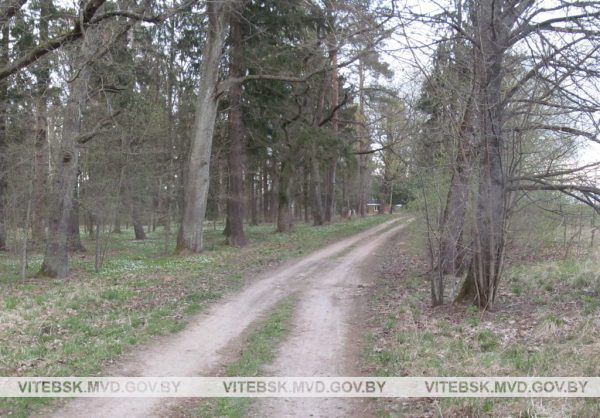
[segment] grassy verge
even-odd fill
[[[147,241],[135,241],[131,230],[113,236],[105,267],[100,273],[95,273],[93,254],[76,255],[73,260],[73,272],[69,280],[55,280],[31,278],[24,281],[15,280],[16,270],[14,260],[4,255],[0,255],[0,376],[76,376],[97,375],[104,365],[111,362],[131,346],[142,343],[155,336],[168,334],[182,329],[188,316],[196,313],[226,293],[239,288],[243,283],[243,277],[252,272],[266,268],[287,259],[305,254],[327,244],[371,227],[390,218],[381,216],[340,223],[317,228],[301,224],[288,234],[275,234],[271,225],[248,227],[249,246],[241,250],[224,246],[221,231],[207,231],[206,250],[203,254],[183,257],[165,256],[162,232],[150,233]],[[38,407],[51,401],[47,398],[0,399],[0,416],[26,417]],[[40,255],[33,254],[29,272],[39,269]],[[91,249],[94,243],[86,240],[85,245]]]
[[[481,312],[474,307],[446,306],[434,309],[430,307],[429,284],[425,275],[426,268],[422,259],[415,255],[409,231],[404,245],[398,243],[390,249],[389,259],[379,272],[380,284],[372,300],[372,325],[364,360],[372,374],[384,376],[599,376],[600,364],[597,359],[600,354],[600,259],[591,257],[583,259],[560,259],[523,263],[508,267],[501,286],[498,308],[495,312]],[[596,399],[473,399],[449,398],[448,399],[378,400],[378,408],[382,417],[424,416],[455,417],[461,416],[570,417],[596,417],[600,406]]]
[[[294,312],[295,300],[293,296],[280,303],[267,317],[248,338],[243,351],[239,359],[227,367],[225,375],[230,376],[259,376],[262,371],[262,367],[272,361],[278,344],[288,335]],[[206,418],[216,417],[239,418],[245,416],[252,398],[217,398],[205,402],[195,412],[195,417]]]

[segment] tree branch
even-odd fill
[[[81,134],[75,138],[75,142],[82,145],[88,142],[100,133],[102,133],[104,128],[113,123],[113,119],[120,114],[120,110],[114,112],[109,116],[103,119],[96,124],[93,129],[88,132]]]
[[[596,134],[578,129],[567,126],[557,125],[538,124],[525,127],[516,127],[512,129],[517,132],[522,132],[534,130],[546,130],[578,136],[582,136],[596,143],[600,143],[600,140]]]

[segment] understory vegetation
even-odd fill
[[[186,323],[188,316],[197,313],[228,292],[239,288],[253,273],[275,265],[291,257],[297,257],[326,244],[389,220],[389,216],[383,215],[332,224],[318,228],[298,223],[289,234],[277,234],[267,225],[248,228],[249,245],[241,251],[225,245],[221,228],[208,232],[207,249],[203,254],[177,257],[161,255],[163,250],[162,231],[150,232],[144,241],[132,240],[133,231],[125,230],[120,234],[114,234],[105,268],[99,273],[94,272],[94,260],[92,255],[79,255],[70,279],[41,280],[34,278],[23,280],[10,276],[2,278],[0,300],[0,376],[93,376],[114,360],[126,349],[160,335],[164,335],[181,330]],[[52,400],[48,398],[0,398],[0,416],[27,416],[36,408]],[[8,265],[10,258],[2,258],[0,262]],[[30,270],[35,271],[36,265],[31,265]]]
[[[422,235],[423,224],[412,223],[405,234],[388,251],[402,254],[398,258],[389,257],[378,273],[379,284],[371,302],[371,327],[363,359],[371,374],[382,376],[597,376],[600,372],[600,364],[597,360],[600,353],[600,254],[598,246],[590,247],[589,234],[579,241],[572,242],[569,251],[565,251],[562,240],[563,230],[561,225],[538,214],[536,224],[544,223],[547,228],[531,233],[530,228],[523,227],[515,236],[508,250],[505,280],[498,296],[499,302],[494,310],[481,311],[477,307],[456,304],[432,307],[430,301],[429,265],[423,254],[424,241]],[[439,417],[473,417],[496,416],[533,417],[595,417],[600,407],[597,399],[442,398],[424,399],[378,400],[377,409],[382,417],[434,416]],[[570,229],[568,236],[579,231]]]
[[[395,245],[384,247],[365,362],[371,373],[394,376],[449,375],[598,375],[600,347],[600,264],[598,251],[600,203],[600,0],[78,0],[2,0],[0,7],[0,376],[86,376],[98,374],[129,348],[181,330],[189,318],[214,301],[252,281],[255,273],[387,220],[400,211],[418,219]],[[454,400],[379,401],[383,415],[498,416],[592,416],[599,406],[589,400]],[[249,350],[229,372],[257,374],[271,353],[259,340],[275,342],[284,337],[290,307],[285,305],[247,340]],[[378,245],[392,234],[346,247],[350,267],[380,261]],[[50,400],[0,398],[0,415],[27,416]],[[247,409],[244,401],[210,401],[197,414],[239,416]],[[330,273],[365,292],[373,290],[365,277]],[[328,276],[320,267],[337,263],[335,254],[308,269]],[[324,317],[310,322],[322,326],[331,311],[310,311]],[[366,325],[340,321],[340,328]]]

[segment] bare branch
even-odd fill
[[[79,135],[75,140],[78,144],[82,145],[88,142],[100,133],[104,132],[103,129],[108,126],[112,124],[115,117],[120,114],[120,111],[115,111],[109,116],[105,118],[100,121],[88,132]]]

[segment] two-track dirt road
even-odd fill
[[[105,375],[126,376],[211,376],[231,360],[232,347],[236,347],[245,330],[286,296],[294,292],[298,293],[298,304],[290,337],[283,343],[273,364],[269,365],[267,375],[292,376],[340,376],[359,375],[356,367],[358,341],[363,337],[354,328],[364,302],[358,304],[372,278],[362,266],[376,254],[376,250],[401,229],[406,223],[393,220],[330,245],[301,259],[286,263],[275,270],[261,274],[239,293],[231,295],[190,320],[190,324],[182,332],[162,339],[129,355],[113,368],[106,371]],[[59,418],[78,417],[124,417],[128,418],[161,416],[178,401],[161,398],[80,398],[69,402],[51,415]],[[319,417],[362,416],[360,400],[340,399],[261,399],[254,404],[250,415],[264,417],[311,416]]]

